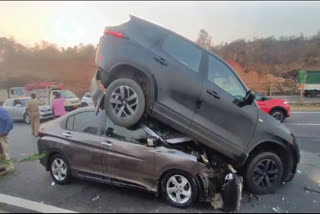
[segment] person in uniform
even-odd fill
[[[9,132],[13,129],[13,121],[9,114],[8,113],[4,108],[0,106],[0,175],[2,176],[14,171],[14,167],[12,163],[9,162],[10,158],[9,159],[8,148],[8,136]]]
[[[31,96],[32,99],[31,100],[28,104],[27,109],[27,111],[29,115],[31,124],[32,134],[33,136],[37,137],[39,136],[40,120],[41,116],[39,110],[40,110],[39,107],[40,105],[44,105],[44,103],[40,101],[40,100],[36,98],[36,94],[32,93]]]

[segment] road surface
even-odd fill
[[[18,165],[15,173],[5,177],[0,181],[0,210],[16,213],[25,211],[30,212],[40,212],[44,209],[52,210],[58,212],[62,209],[75,212],[173,212],[180,213],[180,209],[173,208],[166,203],[163,199],[157,198],[152,194],[140,191],[80,180],[74,180],[71,184],[66,186],[52,185],[52,180],[50,176],[37,161]],[[244,194],[241,207],[241,212],[274,212],[273,208],[283,212],[319,212],[320,208],[320,194],[313,192],[304,190],[305,185],[315,190],[320,190],[320,113],[293,113],[291,117],[284,122],[296,135],[301,148],[301,163],[299,166],[299,172],[291,183],[281,185],[275,194],[259,196],[260,200],[254,198],[250,199],[247,193]],[[11,156],[20,159],[37,152],[36,140],[30,135],[30,129],[27,125],[20,123],[16,123],[14,131],[10,135],[10,143],[9,147]],[[208,203],[196,203],[194,207],[182,211],[189,212],[212,212],[214,211]]]

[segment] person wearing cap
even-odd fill
[[[9,114],[8,113],[4,108],[0,106],[0,175],[2,176],[14,171],[14,167],[12,163],[9,162],[10,158],[9,159],[8,148],[8,136],[9,132],[13,129],[13,121]]]
[[[62,98],[60,93],[57,93],[55,97],[55,99],[52,104],[52,108],[54,113],[55,118],[58,118],[66,114],[66,112],[64,104],[64,99]]]
[[[40,120],[41,116],[40,114],[40,110],[39,106],[42,105],[44,105],[44,103],[40,101],[40,100],[36,98],[36,94],[32,93],[31,96],[32,99],[31,100],[28,104],[27,109],[27,111],[29,115],[31,124],[32,134],[33,136],[37,137],[39,136]]]

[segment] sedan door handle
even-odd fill
[[[168,66],[168,64],[167,64],[165,59],[161,58],[158,58],[154,57],[155,60],[161,64],[161,65]]]
[[[207,93],[217,99],[220,99],[220,97],[217,92],[209,90],[207,90]]]
[[[101,144],[108,147],[112,147],[112,143],[109,141],[105,141],[107,142],[101,142]]]
[[[63,133],[62,135],[68,138],[72,137],[71,133],[67,132]]]

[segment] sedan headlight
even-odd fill
[[[285,104],[289,104],[286,100],[284,103]]]

